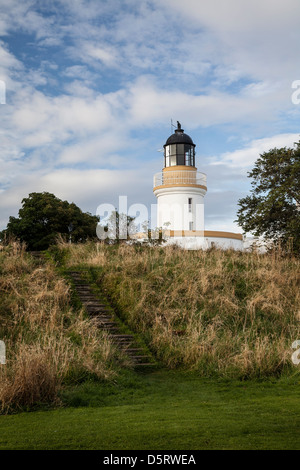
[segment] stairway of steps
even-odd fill
[[[117,322],[115,320],[111,310],[97,298],[88,282],[82,278],[82,272],[78,271],[71,271],[67,273],[70,277],[75,290],[82,304],[89,316],[93,318],[97,326],[107,332],[112,342],[130,358],[135,368],[146,368],[153,367],[155,364],[152,357],[148,354],[145,354],[144,349],[137,344],[133,334],[125,334],[121,332]]]
[[[32,257],[36,259],[41,261],[42,263],[45,259],[45,256],[43,252],[39,251],[32,251],[28,252],[30,253]]]

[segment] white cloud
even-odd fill
[[[24,68],[23,64],[9,51],[5,43],[0,40],[0,78],[5,84],[6,92],[12,90],[16,90],[19,86],[15,78],[15,74],[23,70]]]
[[[187,22],[191,27],[204,29],[209,37],[213,38],[214,48],[213,60],[217,58],[230,71],[233,65],[239,75],[251,76],[255,79],[262,80],[275,79],[273,80],[287,79],[292,80],[298,73],[298,62],[294,59],[297,55],[300,36],[299,24],[300,4],[298,0],[287,0],[283,2],[271,0],[253,0],[249,2],[238,0],[211,0],[207,2],[200,2],[196,0],[186,0],[183,4],[182,0],[164,0],[163,4],[169,9],[179,12],[182,17],[182,22]]]
[[[200,2],[197,0],[186,0],[184,4],[179,0],[163,0],[163,4],[172,5],[172,9],[177,9],[185,16],[196,22],[200,22],[215,31],[220,31],[225,33],[237,31],[241,33],[253,32],[253,28],[258,32],[271,30],[275,32],[280,27],[284,29],[298,24],[297,17],[295,13],[299,11],[299,2],[296,0],[286,0],[284,3],[271,0],[265,0],[262,2],[259,0],[252,0],[252,2],[243,2],[239,0],[210,0],[210,2]]]
[[[89,58],[98,60],[108,67],[112,67],[116,66],[117,61],[118,57],[117,53],[115,49],[110,47],[101,47],[87,43],[86,42],[83,46],[83,56],[88,56]]]
[[[50,192],[62,199],[70,202],[74,202],[85,211],[96,213],[97,206],[103,203],[110,203],[116,206],[119,201],[118,197],[124,195],[128,196],[128,204],[130,205],[135,202],[140,203],[149,203],[153,199],[151,183],[152,179],[146,172],[140,169],[134,170],[85,170],[63,169],[61,170],[50,171],[45,174],[41,172],[34,174],[20,175],[16,178],[14,186],[3,192],[0,196],[0,210],[2,227],[5,227],[9,216],[12,215],[16,216],[21,204],[21,200],[32,192],[41,192],[45,191]]]
[[[294,142],[299,142],[300,138],[300,134],[282,134],[255,140],[249,143],[244,148],[236,150],[232,152],[227,152],[218,157],[218,161],[213,162],[212,165],[223,165],[225,164],[230,168],[249,170],[253,167],[256,160],[258,159],[259,155],[274,148],[282,148],[286,147],[290,148],[294,147]]]
[[[111,108],[105,97],[101,95],[93,96],[89,99],[82,97],[62,95],[55,97],[49,97],[40,92],[29,88],[21,93],[11,116],[11,126],[23,134],[23,144],[27,147],[35,147],[51,143],[56,144],[75,137],[77,138],[86,136],[90,133],[102,132],[112,125],[113,119],[111,112]]]
[[[147,77],[141,77],[130,87],[130,93],[127,99],[130,115],[134,124],[138,126],[145,125],[155,121],[164,122],[172,116],[180,116],[186,124],[191,129],[201,126],[209,126],[237,122],[247,124],[256,120],[257,123],[261,121],[272,121],[279,109],[291,107],[290,90],[288,97],[278,95],[276,89],[261,87],[248,87],[245,93],[238,93],[234,95],[216,90],[198,95],[182,91],[168,91],[160,88]]]
[[[90,139],[84,140],[73,145],[63,148],[61,153],[59,156],[59,160],[60,164],[68,165],[84,163],[89,166],[108,167],[106,166],[117,167],[124,167],[124,158],[117,154],[118,150],[122,155],[123,146],[129,143],[126,138],[118,140],[116,138],[116,134],[110,131],[101,136]]]

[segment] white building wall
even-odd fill
[[[204,195],[206,191],[200,188],[186,187],[178,187],[174,188],[162,188],[155,191],[155,194],[157,198],[157,226],[160,227],[167,228],[170,230],[204,230]],[[193,200],[191,206],[189,206],[189,199]]]
[[[239,251],[244,249],[243,240],[232,239],[228,238],[212,237],[169,237],[166,242],[167,245],[171,244],[175,244],[185,249],[189,249],[193,250],[200,249],[206,250],[213,247],[226,250],[227,249],[231,249]]]
[[[154,187],[154,193],[157,198],[157,227],[171,231],[199,231],[195,236],[183,236],[187,234],[174,233],[171,237],[167,239],[166,244],[176,244],[186,249],[201,249],[206,250],[212,247],[224,249],[244,250],[244,244],[243,240],[235,238],[234,234],[218,232],[214,232],[219,236],[213,237],[214,233],[210,231],[209,236],[205,236],[204,228],[204,197],[206,193],[206,186],[193,186],[192,184],[188,186],[169,186],[165,183],[165,187],[160,185]],[[189,199],[193,200],[190,208],[189,204]],[[234,238],[229,238],[231,234]]]

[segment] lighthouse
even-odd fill
[[[243,241],[242,235],[229,232],[213,231],[205,231],[204,222],[204,197],[207,191],[207,176],[196,168],[196,146],[191,137],[184,132],[179,121],[177,121],[177,127],[174,132],[166,141],[164,148],[164,166],[161,172],[154,174],[153,191],[157,199],[157,226],[163,233],[164,238],[185,248],[196,249],[200,248],[205,249],[214,246],[224,248],[242,249]]]
[[[185,133],[180,124],[177,120],[177,128],[174,133],[168,138],[164,146],[164,167],[161,172],[154,175],[154,193],[157,199],[157,226],[168,233],[176,237],[193,235],[197,231],[199,235],[204,229],[204,197],[207,191],[206,180],[206,174],[198,172],[195,163],[195,145],[191,137]]]

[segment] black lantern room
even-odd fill
[[[190,166],[195,167],[195,145],[192,140],[184,131],[181,127],[181,125],[177,120],[177,128],[174,133],[168,138],[164,147],[165,167],[178,166],[176,165],[186,166]]]

